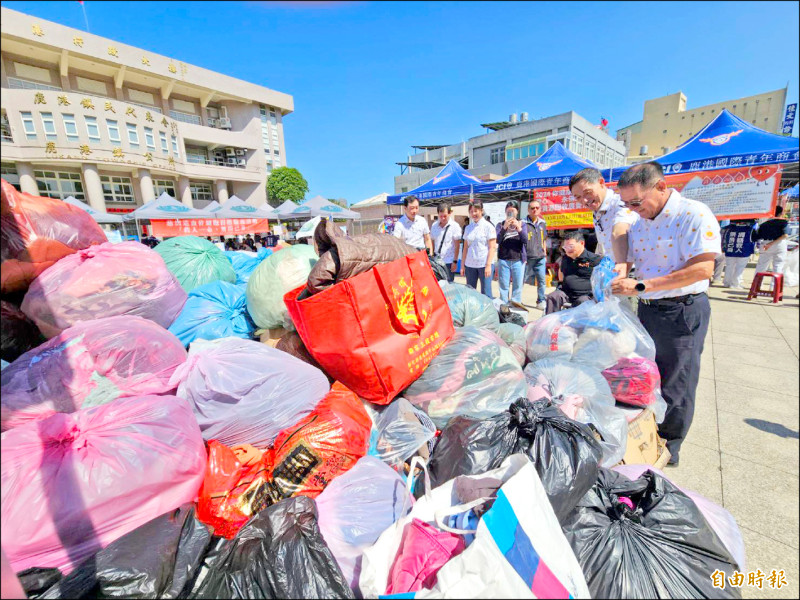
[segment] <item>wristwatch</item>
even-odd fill
[[[639,293],[643,292],[646,290],[646,286],[644,282],[642,281],[638,281],[635,286],[635,290]]]

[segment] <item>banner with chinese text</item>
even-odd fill
[[[568,186],[560,186],[551,188],[541,188],[533,190],[533,199],[539,201],[542,207],[542,217],[545,221],[548,229],[552,230],[559,229],[593,228],[593,217],[592,212],[587,210],[583,204],[572,196]]]
[[[260,219],[237,218],[233,219],[186,219],[164,220],[151,220],[153,235],[160,237],[171,237],[185,235],[209,236],[251,234],[265,234],[270,232],[268,219]]]

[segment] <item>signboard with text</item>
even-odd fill
[[[793,103],[788,105],[787,104],[785,116],[782,124],[781,133],[785,135],[791,135],[793,128],[795,117],[796,115],[797,103]]]
[[[151,220],[153,235],[160,237],[171,237],[185,235],[210,236],[253,234],[267,234],[270,230],[267,219],[259,219],[238,218],[234,219],[186,219],[164,220]]]
[[[545,221],[548,229],[560,229],[593,228],[593,212],[587,210],[583,204],[572,196],[568,186],[560,186],[551,188],[541,188],[533,190],[533,198],[539,201],[542,207],[542,217]]]

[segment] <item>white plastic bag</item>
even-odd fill
[[[618,463],[623,457],[626,450],[628,426],[625,414],[615,406],[615,401],[607,382],[600,372],[589,366],[558,358],[546,358],[530,364],[523,370],[528,384],[528,398],[533,402],[545,398],[551,400],[565,415],[581,423],[594,425],[602,437],[603,459],[600,466],[610,467]]]
[[[800,247],[795,247],[794,250],[789,251],[784,265],[784,270],[785,286],[790,287],[796,287],[800,281]]]
[[[312,411],[330,389],[327,378],[320,370],[290,355],[259,342],[231,337],[215,340],[196,340],[191,344],[187,361],[175,370],[169,384],[178,386],[178,396],[187,400],[191,405],[205,440],[215,439],[227,446],[249,444],[262,449],[271,446],[278,433],[296,423]]]
[[[382,408],[364,400],[364,405],[374,424],[371,434],[368,454],[378,458],[400,473],[403,474],[403,464],[419,450],[423,451],[423,458],[427,458],[432,448],[436,430],[435,425],[425,413],[415,407],[405,398],[400,397]]]
[[[494,304],[487,296],[468,286],[440,280],[440,285],[445,295],[453,320],[454,327],[474,326],[494,330],[500,325],[499,316]]]
[[[510,348],[519,362],[520,366],[524,366],[526,362],[526,341],[524,328],[513,323],[501,323],[497,329],[497,333]]]
[[[359,460],[353,468],[333,480],[316,499],[319,528],[329,548],[334,556],[351,588],[356,592],[361,568],[361,557],[364,550],[374,544],[380,535],[398,519],[406,515],[411,507],[405,483],[395,471],[375,457],[365,456]]]

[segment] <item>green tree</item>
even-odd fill
[[[342,198],[336,198],[338,199],[331,198],[326,199],[333,204],[335,204],[344,208],[348,208],[347,201],[346,199]]]
[[[308,191],[308,183],[302,175],[297,169],[289,167],[281,167],[274,169],[267,180],[267,188],[268,200],[271,206],[276,207],[287,200],[298,202],[302,201]]]

